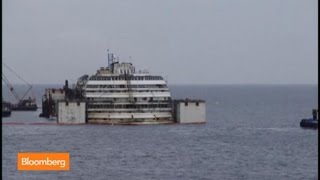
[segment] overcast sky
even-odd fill
[[[9,66],[31,83],[59,83],[63,84],[65,79],[75,82],[77,78],[84,74],[93,75],[100,66],[107,66],[107,48],[119,56],[120,60],[133,62],[137,69],[148,69],[150,73],[162,75],[168,79],[169,84],[317,84],[318,62],[318,4],[317,0],[164,0],[4,0],[2,6],[3,24],[2,61]],[[21,82],[11,73],[3,69],[10,81],[17,83]]]

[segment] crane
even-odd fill
[[[9,89],[18,102],[18,104],[16,104],[16,110],[36,110],[37,108],[35,98],[33,93],[33,99],[29,98],[29,100],[25,100],[26,95],[29,93],[32,88],[32,86],[19,75],[4,63],[3,62],[3,66],[13,73],[20,79],[27,84],[28,88],[21,98],[18,93],[17,93],[4,73],[2,73],[2,79],[3,81]]]
[[[20,100],[20,98],[18,94],[13,87],[7,78],[4,74],[5,73],[2,73],[2,77],[3,83],[4,81],[7,87],[8,87],[10,91],[14,96],[17,100]]]

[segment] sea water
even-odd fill
[[[167,179],[171,180],[202,179],[318,179],[318,130],[304,129],[299,126],[300,119],[312,117],[312,108],[317,108],[318,102],[317,85],[205,85],[201,86],[185,85],[169,85],[173,98],[193,98],[205,99],[207,106],[206,112],[207,118],[207,124],[143,125],[139,126],[101,125],[56,125],[55,121],[39,117],[41,109],[35,112],[19,112],[13,111],[11,117],[2,119],[2,146],[2,172],[3,179],[112,179],[147,179]],[[70,171],[60,172],[39,172],[17,171],[17,153],[29,151],[56,151],[69,152],[71,160]],[[46,87],[62,87],[62,85],[38,85],[34,87],[39,106],[41,106],[41,97]],[[4,87],[3,98],[13,100],[8,91]]]

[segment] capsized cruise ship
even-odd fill
[[[83,85],[82,87],[87,103],[87,117],[89,122],[106,123],[150,122],[164,123],[173,122],[172,116],[171,97],[170,92],[165,80],[162,76],[152,75],[145,71],[136,72],[135,68],[132,63],[125,63],[115,62],[114,54],[108,54],[108,67],[101,67],[96,74],[89,77],[87,76],[79,80],[78,85]]]
[[[108,53],[108,66],[99,68],[94,75],[84,75],[78,79],[76,84],[71,88],[69,88],[67,79],[64,87],[61,89],[46,89],[42,99],[42,112],[39,116],[49,118],[56,117],[58,123],[92,123],[115,124],[165,124],[178,122],[179,123],[201,123],[205,122],[205,102],[202,100],[172,100],[170,92],[166,81],[162,76],[150,74],[146,71],[137,71],[132,63],[115,61],[117,60],[112,53]]]

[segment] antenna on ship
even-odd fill
[[[113,53],[109,53],[109,49],[107,50],[108,54],[108,67],[111,68],[113,61],[114,58]]]

